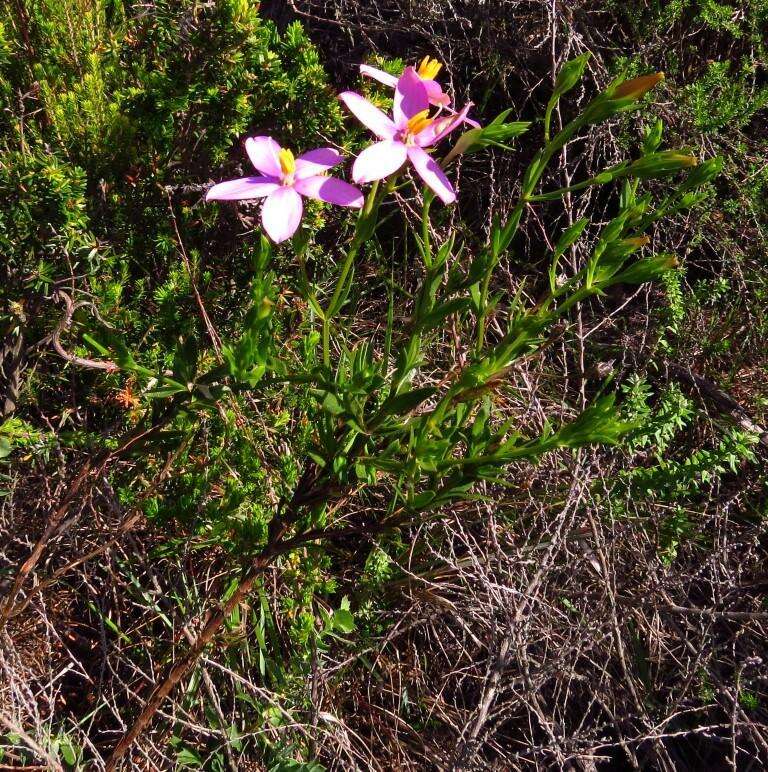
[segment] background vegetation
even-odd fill
[[[600,392],[617,392],[624,416],[639,425],[619,448],[554,452],[535,466],[513,466],[506,484],[486,485],[481,499],[447,507],[417,527],[296,552],[280,560],[226,621],[226,634],[203,658],[134,749],[125,768],[286,769],[761,769],[768,763],[765,644],[766,540],[766,261],[768,234],[768,2],[595,3],[300,0],[290,3],[80,0],[12,0],[0,9],[0,207],[2,538],[2,586],[7,596],[36,542],[45,545],[1,634],[0,764],[99,768],[167,663],[183,651],[213,599],[228,595],[234,562],[264,539],[274,507],[302,478],[301,459],[313,440],[312,403],[303,389],[282,389],[266,403],[240,397],[204,417],[181,413],[145,446],[131,434],[162,410],[129,374],[111,371],[84,334],[118,332],[148,370],[177,373],[187,360],[181,340],[204,339],[213,350],[242,332],[259,242],[253,210],[201,204],[207,183],[244,173],[241,137],[266,132],[298,148],[322,138],[353,151],[361,137],[342,116],[335,93],[357,82],[357,63],[412,61],[429,52],[446,62],[446,78],[486,122],[507,106],[518,120],[540,120],[559,64],[587,50],[592,53],[585,80],[561,106],[569,115],[619,72],[665,71],[667,79],[639,115],[618,117],[565,149],[550,180],[557,187],[637,152],[645,131],[663,118],[667,144],[726,161],[703,202],[652,233],[656,251],[674,251],[680,263],[657,284],[620,288],[578,307],[539,354],[520,363],[492,399],[523,428],[570,417]],[[507,211],[541,133],[539,122],[508,151],[463,159],[452,223],[460,232],[484,232]],[[586,213],[608,222],[614,201],[599,191],[530,212],[496,279],[498,293],[538,287],[548,268],[545,219],[563,226]],[[360,336],[378,327],[389,306],[381,287],[414,288],[413,266],[394,262],[395,249],[363,254],[353,292]],[[273,271],[285,278],[273,318],[296,360],[310,361],[291,255],[277,252]],[[314,238],[309,257],[321,282],[337,261],[333,213],[318,206],[309,211]],[[463,366],[468,356],[447,329],[430,353],[437,361]],[[387,508],[383,497],[342,503],[353,516]]]

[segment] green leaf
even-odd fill
[[[325,411],[335,416],[340,415],[346,412],[344,407],[339,400],[336,395],[330,392],[318,392],[322,395],[321,408]]]
[[[657,255],[644,259],[638,261],[621,273],[614,276],[611,283],[641,284],[658,278],[668,271],[676,267],[678,263],[675,255],[665,254],[663,255]]]
[[[416,407],[436,393],[437,389],[432,387],[426,387],[405,392],[388,398],[382,405],[378,413],[383,416],[396,415],[403,415],[409,413]]]
[[[202,759],[196,752],[189,748],[184,748],[177,752],[176,758],[178,766],[187,767],[198,767],[202,766]]]
[[[62,757],[65,763],[73,767],[77,762],[79,755],[76,748],[71,739],[65,736],[60,736],[60,745],[59,749]]]
[[[468,304],[468,298],[454,298],[440,305],[424,316],[419,319],[416,328],[416,332],[421,332],[426,331],[438,326],[444,319],[456,312],[465,308]]]
[[[83,339],[94,351],[102,356],[106,357],[110,357],[111,353],[108,349],[92,336],[87,333],[83,333]]]
[[[554,109],[557,105],[562,96],[575,87],[581,79],[590,56],[589,51],[567,62],[562,66],[557,76],[554,88],[553,93],[547,105],[544,118],[544,131],[545,141],[549,142],[551,118]]]
[[[724,160],[722,156],[717,156],[702,163],[692,169],[678,189],[678,193],[686,193],[696,189],[711,181],[720,174],[722,169]]]
[[[554,251],[556,259],[563,255],[580,237],[589,222],[588,218],[581,218],[568,227],[561,235],[557,243]]]
[[[559,100],[563,95],[575,87],[582,77],[591,54],[588,51],[563,64],[557,76],[552,97],[550,102]]]
[[[196,367],[199,353],[197,340],[191,335],[186,338],[180,337],[174,352],[173,372],[176,380],[186,383],[193,381],[195,377]]]
[[[531,122],[525,121],[516,121],[506,122],[506,118],[511,113],[511,109],[507,109],[494,118],[490,123],[483,127],[469,129],[461,135],[443,161],[444,166],[459,155],[476,152],[490,146],[505,149],[510,149],[505,143],[512,139],[521,135],[530,128]]]
[[[352,613],[347,609],[341,608],[334,611],[333,618],[334,627],[339,631],[345,634],[351,633],[355,628],[355,622]]]
[[[649,154],[655,152],[661,144],[662,135],[664,126],[663,121],[659,118],[650,126],[646,130],[643,143],[643,150],[644,154]]]
[[[349,271],[343,285],[338,288],[338,294],[333,302],[329,306],[325,314],[327,318],[332,318],[336,316],[343,306],[349,295],[354,279],[354,265]]]
[[[599,398],[572,422],[560,428],[548,441],[549,445],[576,448],[592,444],[615,444],[629,431],[634,428],[634,424],[622,421],[615,406],[615,395],[611,394]]]
[[[307,300],[317,316],[321,320],[325,320],[325,313],[314,294],[309,292],[306,297]]]
[[[157,399],[172,396],[181,393],[188,393],[189,391],[188,387],[184,384],[176,382],[171,379],[164,379],[163,384],[160,388],[154,389],[146,392],[144,396],[151,399]]]

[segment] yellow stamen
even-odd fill
[[[417,73],[422,79],[429,80],[433,80],[438,74],[442,68],[442,64],[438,60],[430,58],[429,56],[425,56],[418,66]]]
[[[430,110],[426,109],[411,117],[408,121],[407,126],[407,133],[410,135],[416,135],[424,129],[432,124],[434,119],[427,117]]]
[[[282,148],[278,154],[278,158],[281,170],[284,175],[290,175],[294,173],[296,168],[294,154],[288,149]]]

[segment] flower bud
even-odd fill
[[[614,277],[614,283],[641,284],[655,279],[677,266],[678,262],[675,256],[670,254],[663,254],[640,260],[621,273]]]
[[[455,158],[469,151],[476,144],[478,139],[482,137],[483,129],[479,128],[474,128],[465,132],[460,136],[443,161],[443,165],[447,164]]]
[[[623,240],[625,245],[637,248],[639,248],[646,245],[650,243],[650,237],[643,235],[640,236],[630,237]]]
[[[591,54],[587,52],[565,63],[560,70],[557,76],[553,93],[552,100],[556,100],[569,91],[577,84],[582,77]]]
[[[610,95],[611,99],[622,99],[627,98],[637,100],[641,98],[659,83],[664,80],[664,73],[660,72],[652,74],[641,76],[624,82],[618,85]]]
[[[263,296],[260,301],[256,313],[257,320],[263,320],[270,316],[274,303],[269,297]]]
[[[674,151],[662,151],[643,156],[628,167],[628,175],[643,179],[647,179],[667,176],[685,168],[696,166],[698,162],[697,157]]]
[[[701,163],[697,168],[690,172],[688,176],[679,189],[683,193],[694,190],[713,180],[722,171],[723,162],[723,158],[719,156]]]

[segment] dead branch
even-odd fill
[[[68,294],[59,288],[53,294],[53,300],[65,303],[65,313],[50,337],[51,343],[55,351],[63,358],[69,362],[86,368],[104,370],[108,372],[114,372],[120,369],[117,364],[109,360],[97,360],[81,357],[71,353],[65,349],[60,340],[60,335],[71,328],[74,313],[80,308],[87,307],[93,309],[93,304],[89,301],[80,301],[75,303]]]
[[[675,363],[668,362],[665,367],[668,375],[693,389],[705,401],[713,405],[721,412],[727,415],[737,423],[741,428],[750,433],[758,436],[761,445],[768,448],[768,431],[752,420],[748,413],[734,398],[711,381],[702,376],[695,373],[689,367],[685,367]]]

